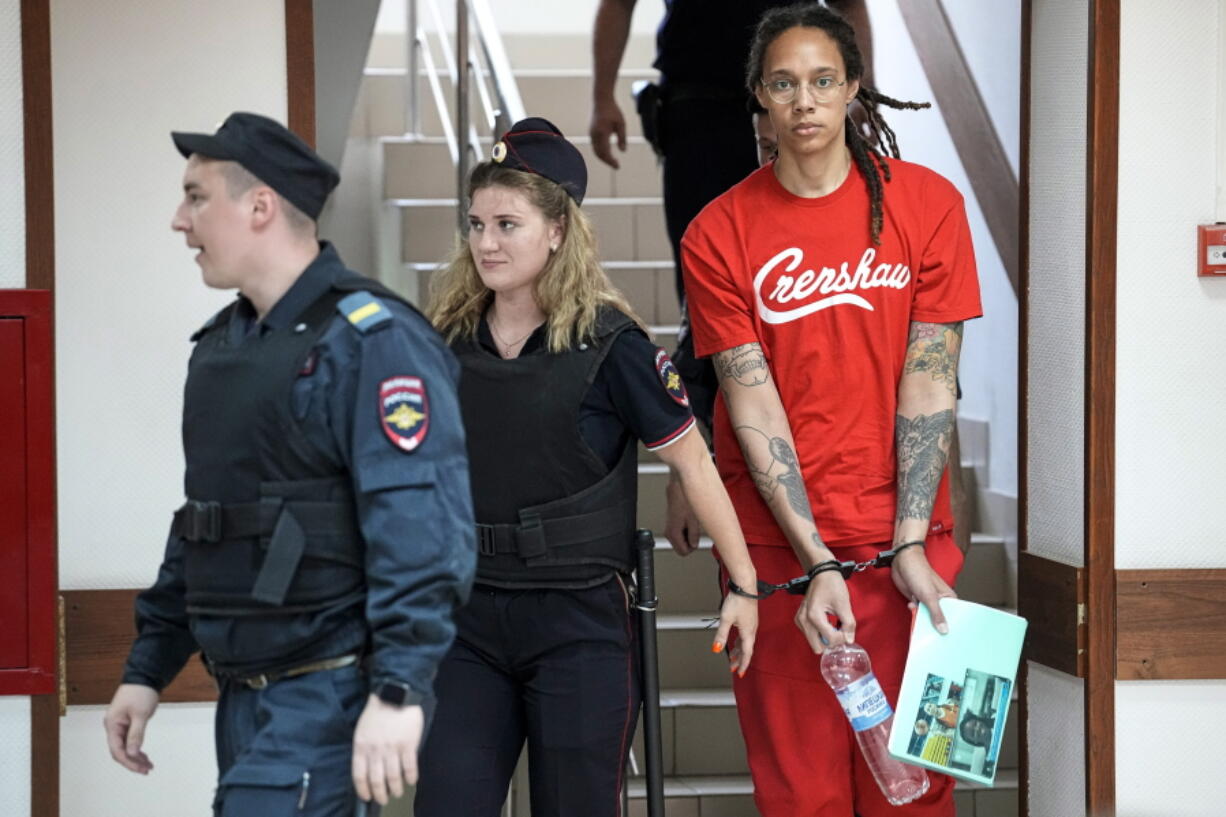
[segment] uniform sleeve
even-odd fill
[[[734,275],[746,265],[742,254],[730,238],[736,234],[725,210],[710,205],[690,226],[682,240],[681,251],[685,290],[696,356],[705,357],[747,343],[758,342],[751,305],[735,282]]]
[[[680,375],[664,350],[656,346],[639,330],[631,329],[621,333],[614,341],[597,377],[606,388],[612,406],[624,425],[650,450],[663,448],[679,439],[693,427],[694,419]]]
[[[930,228],[915,283],[911,320],[933,323],[952,323],[979,317],[982,313],[976,263],[969,226],[962,197],[947,180],[936,176],[930,183],[926,200],[931,204],[924,210],[937,215]]]
[[[367,619],[372,632],[373,678],[402,682],[423,695],[431,695],[434,675],[454,636],[453,612],[468,599],[476,563],[475,534],[465,443],[457,394],[458,364],[435,333],[420,318],[396,312],[392,322],[361,335],[360,348],[345,384],[337,389],[333,415],[342,417],[347,439],[338,441],[348,452],[360,525],[366,543]]]
[[[183,574],[183,540],[172,533],[168,539],[164,557],[154,585],[137,596],[135,607],[137,637],[131,649],[123,671],[122,682],[148,686],[160,692],[174,679],[198,647],[189,629]]]

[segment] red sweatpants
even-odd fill
[[[878,788],[860,752],[848,720],[820,672],[820,656],[814,654],[793,620],[804,597],[778,593],[759,603],[759,629],[752,663],[744,678],[734,677],[734,693],[755,789],[754,800],[763,817],[954,817],[953,778],[929,770],[930,788],[925,797],[902,807],[891,806]],[[868,651],[874,671],[892,705],[896,704],[904,667],[912,617],[906,601],[893,584],[889,569],[871,569],[856,574],[847,582],[857,626],[856,641]],[[759,579],[778,584],[803,573],[793,552],[787,547],[750,545],[750,551]],[[929,537],[925,551],[931,565],[952,588],[963,560],[949,530]],[[872,558],[889,544],[833,548],[838,559],[864,561]]]

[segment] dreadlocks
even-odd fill
[[[900,101],[863,85],[856,96],[865,115],[863,130],[853,119],[849,111],[845,124],[845,141],[854,160],[865,179],[870,199],[870,223],[872,242],[879,246],[883,219],[884,180],[890,181],[890,169],[886,157],[900,158],[896,135],[880,113],[881,106],[902,110],[916,110],[930,107],[930,103]],[[763,75],[766,53],[770,45],[787,30],[798,27],[816,28],[823,31],[834,40],[844,61],[848,82],[858,80],[863,76],[863,60],[855,39],[854,29],[840,14],[817,3],[806,2],[773,9],[765,13],[759,23],[754,36],[747,65],[746,82],[751,94],[755,93]]]

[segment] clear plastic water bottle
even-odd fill
[[[820,662],[823,676],[836,695],[855,731],[860,748],[876,781],[889,803],[896,806],[912,802],[925,794],[929,787],[929,780],[923,768],[903,763],[890,755],[887,748],[894,713],[871,668],[871,663],[867,652],[857,644],[843,644],[825,649]]]

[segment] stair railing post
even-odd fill
[[[464,230],[466,219],[464,213],[464,192],[470,165],[469,124],[470,117],[469,104],[469,83],[470,79],[469,58],[469,33],[467,0],[456,0],[456,52],[455,56],[457,69],[456,106],[456,130],[458,146],[457,181],[457,219],[460,229]]]
[[[664,817],[662,742],[656,621],[657,600],[654,583],[654,536],[650,530],[639,529],[636,534],[637,567],[636,574],[638,596],[636,605],[640,618],[641,667],[647,807],[648,817]]]
[[[421,121],[419,79],[418,74],[421,44],[418,35],[418,0],[409,0],[406,4],[406,43],[407,47],[406,62],[407,108],[406,135],[421,136]]]

